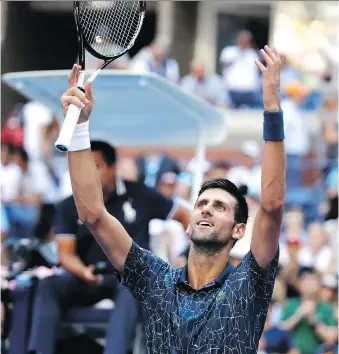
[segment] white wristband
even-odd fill
[[[69,151],[76,151],[85,150],[90,148],[89,125],[89,121],[86,121],[86,122],[78,124],[76,126],[71,142],[70,146]]]

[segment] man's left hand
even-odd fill
[[[272,49],[266,45],[260,52],[265,60],[266,66],[262,64],[259,60],[254,60],[257,66],[261,72],[263,77],[263,98],[264,110],[268,112],[275,112],[280,110],[280,74],[281,62],[279,54],[276,48]]]

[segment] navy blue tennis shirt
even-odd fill
[[[266,270],[261,269],[251,252],[246,255],[236,268],[228,264],[218,278],[197,290],[190,287],[187,277],[187,266],[179,269],[175,269],[151,252],[140,247],[134,241],[125,262],[124,275],[118,279],[132,292],[142,305],[148,352],[150,354],[157,353],[176,354],[187,353],[253,354],[257,352],[258,343],[262,333],[269,304],[271,300],[278,263],[279,251]]]

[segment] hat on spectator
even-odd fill
[[[287,96],[300,97],[304,97],[308,95],[309,93],[309,92],[308,88],[299,82],[297,81],[292,81],[288,83],[285,88],[285,92]]]

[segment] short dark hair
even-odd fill
[[[111,166],[116,163],[117,156],[116,155],[116,151],[115,147],[105,142],[97,140],[93,141],[91,141],[91,150],[94,151],[100,152],[103,158],[107,165]]]
[[[213,179],[205,181],[202,185],[198,193],[198,197],[205,191],[209,189],[213,189],[218,188],[224,190],[230,194],[237,200],[237,204],[235,208],[235,224],[239,224],[242,223],[246,224],[248,219],[248,207],[247,202],[243,194],[239,190],[234,183],[226,179],[217,178],[219,179]]]

